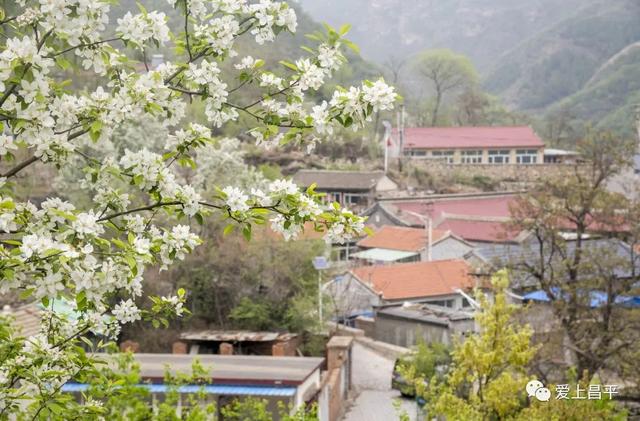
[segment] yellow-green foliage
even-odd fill
[[[504,270],[492,277],[493,301],[480,292],[476,295],[482,309],[476,314],[476,322],[481,332],[456,343],[452,352],[452,363],[448,373],[440,381],[435,375],[426,383],[412,367],[404,375],[413,379],[418,394],[426,400],[426,408],[429,418],[437,415],[446,417],[447,421],[466,421],[509,420],[517,421],[590,420],[625,420],[625,415],[616,411],[614,404],[606,400],[556,400],[552,398],[549,402],[531,402],[527,397],[525,386],[533,377],[527,374],[527,367],[538,348],[530,344],[532,329],[528,326],[518,325],[512,317],[517,310],[517,306],[508,303],[505,291],[508,286],[508,275]]]
[[[505,291],[508,285],[507,272],[500,272],[491,279],[495,294],[492,304],[484,294],[477,294],[482,310],[476,315],[476,321],[481,331],[479,335],[474,335],[457,344],[452,355],[453,364],[450,372],[443,383],[432,382],[430,387],[426,390],[433,412],[444,415],[451,420],[482,420],[494,418],[504,419],[517,413],[526,399],[525,386],[529,380],[525,368],[537,350],[530,345],[532,330],[527,326],[517,326],[512,321],[512,314],[516,311],[516,307],[508,303]]]

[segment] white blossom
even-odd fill
[[[125,301],[123,299],[120,303],[115,305],[112,313],[120,323],[129,323],[134,322],[141,319],[140,310],[136,305],[130,298]]]
[[[227,186],[223,190],[226,196],[226,203],[229,207],[232,212],[244,212],[250,209],[247,203],[249,197],[237,187]]]

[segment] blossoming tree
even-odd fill
[[[305,49],[307,55],[269,72],[261,58],[238,57],[233,44],[242,35],[260,44],[274,41],[278,33],[296,31],[296,14],[286,3],[269,0],[168,0],[182,15],[181,33],[172,33],[162,12],[142,10],[119,17],[115,34],[107,31],[110,0],[17,0],[10,13],[0,10],[0,30],[3,34],[0,55],[0,233],[0,294],[15,294],[26,302],[39,302],[44,309],[40,334],[25,338],[5,325],[0,331],[0,418],[95,419],[101,412],[100,402],[92,400],[81,407],[60,391],[66,382],[96,375],[97,355],[88,352],[117,336],[121,325],[145,318],[156,326],[183,312],[184,290],[167,297],[143,297],[142,284],[145,268],[155,264],[165,268],[201,243],[188,224],[215,215],[229,220],[228,230],[239,229],[249,238],[254,224],[269,224],[287,238],[294,238],[310,220],[331,241],[342,241],[363,230],[363,219],[336,204],[324,206],[312,188],[302,193],[289,180],[274,180],[266,188],[242,190],[223,186],[206,195],[177,176],[180,166],[195,168],[199,149],[216,142],[208,126],[183,123],[187,101],[203,101],[209,127],[220,127],[245,113],[255,123],[249,132],[258,144],[277,145],[292,143],[312,145],[318,136],[330,134],[335,126],[360,127],[377,111],[391,109],[397,94],[381,80],[346,89],[338,88],[330,100],[314,105],[306,94],[319,89],[344,60],[341,50],[346,29],[312,37],[317,47]],[[74,157],[81,156],[83,177],[76,185],[94,196],[89,209],[53,196],[37,206],[19,196],[22,171],[33,165],[61,168],[77,161]],[[143,149],[97,159],[87,152],[106,143],[115,128],[144,118],[157,121],[169,130],[163,155]],[[149,47],[172,43],[178,60],[142,70],[125,52],[146,52]],[[84,72],[94,73],[99,87],[92,91],[71,89],[61,78],[74,56]],[[237,102],[237,92],[251,87],[256,99],[246,103]],[[56,300],[73,306],[73,315],[52,311]],[[221,62],[232,60],[234,75],[221,72]],[[96,344],[87,340],[88,334],[104,340]]]

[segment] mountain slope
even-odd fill
[[[626,46],[640,40],[640,4],[632,0],[606,1],[602,0],[581,8],[572,16],[520,44],[497,60],[498,64],[491,70],[485,81],[485,86],[491,91],[499,95],[509,104],[519,109],[538,109],[546,107],[581,90],[607,61]]]
[[[390,56],[402,58],[430,48],[449,48],[469,56],[481,71],[493,67],[497,56],[541,30],[569,16],[578,8],[595,0],[530,0],[524,1],[502,0],[344,0],[300,0],[301,5],[315,19],[337,25],[344,23],[353,23],[352,39],[361,46],[364,56],[382,63]]]

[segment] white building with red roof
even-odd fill
[[[498,165],[515,164],[520,165],[539,164],[544,162],[544,143],[529,126],[514,126],[512,127],[432,127],[406,128],[392,133],[393,141],[396,145],[400,145],[402,154],[409,157],[440,160],[450,164],[487,164]]]

